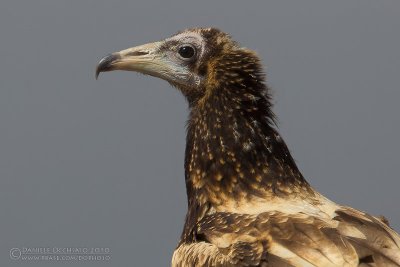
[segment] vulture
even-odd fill
[[[254,51],[242,47],[227,34],[215,28],[192,28],[180,32],[164,40],[138,46],[110,54],[99,61],[96,71],[96,79],[100,72],[119,70],[133,71],[161,78],[180,90],[187,100],[189,109],[185,155],[185,178],[188,208],[181,237],[172,257],[172,267],[273,266],[335,267],[342,266],[400,266],[400,236],[392,229],[384,218],[373,216],[359,210],[334,203],[315,190],[304,178],[277,129],[274,114],[272,110],[271,92],[265,81],[265,75],[259,58]]]

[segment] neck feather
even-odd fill
[[[187,143],[185,161],[185,174],[189,205],[193,204],[214,206],[223,205],[226,200],[240,201],[244,198],[258,197],[263,198],[274,196],[282,196],[301,191],[308,192],[310,188],[297,167],[286,145],[274,127],[274,118],[271,107],[268,89],[262,80],[255,76],[250,80],[237,84],[215,88],[208,94],[207,99],[191,108],[190,118],[188,124]]]
[[[235,208],[242,203],[248,204],[255,200],[269,201],[276,197],[291,197],[312,198],[314,193],[298,169],[286,145],[275,128],[274,116],[268,87],[264,84],[264,76],[257,56],[249,50],[238,50],[231,53],[225,53],[208,65],[208,69],[214,69],[208,76],[204,91],[204,95],[200,98],[196,97],[189,99],[190,114],[187,129],[187,143],[185,157],[185,177],[188,199],[188,211],[182,238],[183,242],[195,238],[195,225],[206,213],[227,210],[229,205],[231,211],[235,212]]]

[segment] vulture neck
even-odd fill
[[[189,209],[195,213],[203,213],[212,208],[217,209],[229,203],[248,202],[255,198],[268,199],[275,197],[285,197],[293,195],[305,195],[312,194],[312,190],[298,169],[286,145],[274,127],[274,116],[271,110],[271,106],[269,92],[261,77],[254,75],[249,79],[241,80],[240,84],[221,85],[208,91],[207,95],[190,107],[190,114],[187,131],[187,143],[185,159],[185,177],[187,189]]]

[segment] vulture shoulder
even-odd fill
[[[196,240],[191,243],[181,243],[175,251],[172,260],[172,267],[185,267],[189,266],[202,267],[213,266],[217,267],[230,266],[258,266],[262,267],[271,266],[277,267],[286,266],[328,267],[351,266],[389,266],[400,266],[400,238],[391,228],[379,219],[354,209],[345,206],[335,212],[335,216],[329,220],[300,213],[290,215],[279,212],[266,212],[256,215],[229,213],[220,212],[205,216],[196,226]]]

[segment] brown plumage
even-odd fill
[[[173,255],[172,267],[198,266],[394,266],[400,266],[400,236],[387,225],[387,221],[360,211],[331,202],[313,189],[302,176],[275,126],[269,89],[264,82],[264,76],[259,58],[250,50],[241,47],[226,34],[216,29],[195,28],[181,32],[165,40],[128,49],[107,56],[99,62],[97,73],[120,69],[140,72],[164,79],[180,90],[188,100],[190,111],[187,129],[187,144],[185,158],[185,177],[188,199],[188,211],[181,239]]]

